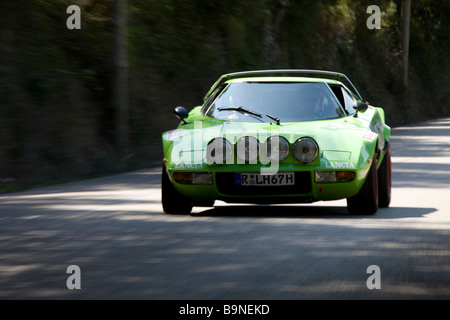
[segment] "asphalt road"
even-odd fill
[[[450,299],[450,119],[442,119],[394,129],[391,143],[393,156],[393,200],[390,208],[379,210],[375,216],[351,216],[346,213],[345,201],[326,202],[304,205],[276,205],[266,206],[217,204],[215,208],[196,208],[192,216],[169,216],[162,213],[160,201],[160,169],[149,169],[108,177],[0,195],[0,299],[234,299],[294,300],[301,299]],[[66,273],[69,265],[80,267],[79,277],[69,283],[80,283],[81,289],[67,289],[67,279],[78,274]],[[379,272],[367,272],[368,266],[379,266]],[[380,288],[368,289],[368,278],[370,283],[380,284]]]

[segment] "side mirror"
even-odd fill
[[[367,104],[359,101],[357,101],[355,105],[353,107],[356,111],[355,115],[353,116],[356,117],[357,117],[358,112],[363,112],[367,110],[368,106]]]
[[[358,101],[354,107],[355,110],[360,111],[365,111],[368,107],[369,106],[365,103],[361,102]]]
[[[179,106],[174,109],[174,113],[182,122],[183,120],[183,124],[187,124],[187,122],[183,119],[187,118],[189,113],[188,112],[184,107]]]

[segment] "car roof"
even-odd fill
[[[355,94],[362,100],[363,100],[357,89],[346,75],[338,72],[321,70],[297,69],[279,69],[275,70],[261,70],[238,72],[225,74],[221,76],[211,88],[204,98],[205,102],[215,88],[225,83],[249,81],[265,81],[280,82],[284,81],[301,82],[323,82],[341,84],[340,80],[342,79],[349,83]],[[312,77],[305,76],[310,74]]]
[[[242,78],[237,78],[225,81],[225,83],[230,83],[253,82],[320,82],[333,83],[337,84],[341,83],[340,81],[329,79],[322,78],[302,77],[246,77]]]

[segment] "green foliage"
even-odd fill
[[[88,176],[93,174],[114,172],[148,165],[160,159],[160,133],[176,125],[177,121],[172,113],[173,107],[180,104],[188,108],[201,104],[203,96],[215,80],[223,73],[264,68],[294,68],[327,69],[346,73],[361,90],[362,95],[373,104],[385,108],[388,123],[394,124],[450,114],[448,104],[450,81],[449,47],[450,5],[448,1],[412,0],[410,52],[410,87],[405,102],[401,84],[402,49],[401,44],[401,0],[251,0],[166,0],[128,0],[129,111],[130,137],[129,154],[119,154],[114,143],[115,111],[113,107],[113,0],[32,0],[2,1],[0,64],[0,179],[22,183]],[[81,7],[82,30],[68,30],[66,8],[73,3]],[[374,2],[382,9],[381,29],[368,30],[366,8]],[[400,105],[405,106],[414,112],[406,112]],[[0,190],[10,188],[0,183]]]

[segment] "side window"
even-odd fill
[[[354,114],[356,111],[353,107],[355,103],[355,99],[343,88],[341,88],[345,103],[345,107],[346,111],[350,114]]]
[[[330,85],[331,90],[332,90],[339,102],[342,106],[344,109],[345,107],[345,102],[342,91],[341,87],[338,85]]]

